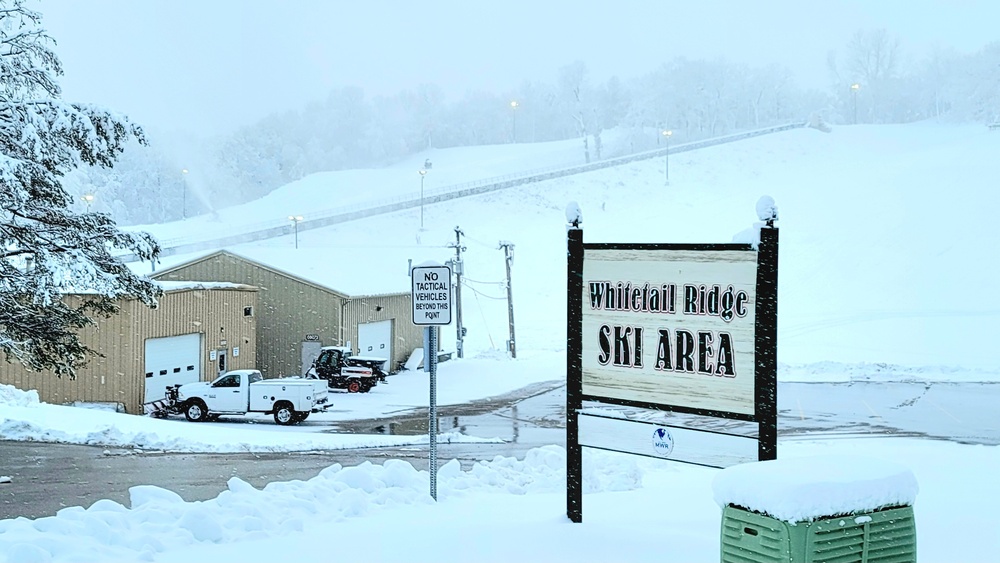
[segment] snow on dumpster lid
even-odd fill
[[[809,521],[830,516],[871,511],[885,507],[913,504],[918,488],[916,478],[909,469],[899,464],[878,459],[849,456],[818,456],[802,458],[793,458],[743,464],[724,469],[713,480],[714,501],[721,507],[731,504],[766,514],[774,518],[789,522]]]

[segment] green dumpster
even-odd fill
[[[722,508],[721,543],[721,560],[725,563],[903,563],[916,561],[916,535],[913,505],[918,488],[915,477],[908,469],[895,463],[860,457],[831,456],[785,459],[739,465],[721,471],[713,483],[715,500]]]

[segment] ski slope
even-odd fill
[[[798,365],[822,362],[895,364],[946,375],[957,368],[977,370],[975,379],[1000,379],[988,339],[1000,311],[994,300],[995,250],[1000,240],[993,218],[998,202],[1000,135],[980,126],[925,124],[839,127],[831,133],[800,129],[671,156],[669,186],[664,183],[664,161],[651,160],[424,207],[425,231],[420,231],[419,208],[300,233],[297,251],[291,236],[228,248],[292,272],[307,267],[308,276],[356,294],[409,290],[407,263],[452,258],[456,224],[463,229],[468,287],[463,296],[464,318],[470,333],[465,346],[470,353],[503,350],[507,332],[503,254],[496,247],[501,239],[516,244],[512,278],[519,354],[565,349],[565,205],[574,199],[584,211],[584,238],[590,242],[725,242],[755,221],[754,204],[760,195],[772,195],[780,209],[779,362]],[[216,221],[266,221],[289,210],[277,203],[297,201],[296,209],[331,198],[330,174],[369,186],[344,189],[358,197],[388,183],[393,173],[416,175],[421,158],[389,169],[316,175],[278,189],[263,200],[223,211]],[[498,147],[470,147],[435,153],[433,175],[462,163],[465,171],[498,172],[493,166],[511,166],[512,150],[531,155],[532,144]],[[192,228],[190,223],[155,226],[160,237]],[[165,257],[161,268],[196,256]],[[135,269],[148,272],[149,265],[136,264]],[[532,166],[545,160],[535,154]]]

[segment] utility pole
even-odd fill
[[[464,357],[464,350],[463,341],[466,331],[462,324],[461,278],[464,271],[461,253],[467,249],[461,243],[461,236],[465,235],[458,225],[454,228],[456,235],[456,242],[448,245],[455,249],[456,255],[452,263],[456,278],[455,283],[455,313],[457,337],[456,350],[459,359]]]
[[[506,273],[506,283],[508,307],[509,327],[509,335],[508,348],[512,358],[516,358],[515,330],[514,321],[514,316],[512,300],[511,269],[513,254],[514,244],[506,241],[499,242],[499,248],[503,249],[505,253]]]

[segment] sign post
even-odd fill
[[[425,370],[430,372],[429,411],[429,458],[430,494],[436,501],[437,493],[437,442],[436,373],[438,357],[438,326],[450,325],[452,306],[451,269],[447,266],[431,263],[426,263],[411,270],[412,293],[412,318],[414,325],[425,326],[424,351]]]

